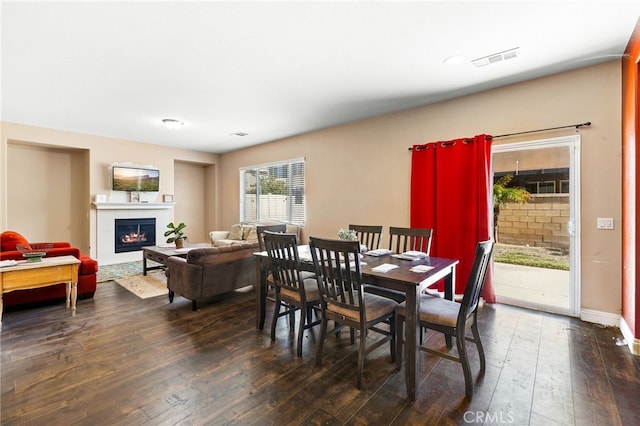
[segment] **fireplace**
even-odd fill
[[[152,246],[156,245],[156,218],[129,218],[127,219],[115,219],[115,253],[138,251],[145,246]]]

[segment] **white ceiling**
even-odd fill
[[[621,57],[640,14],[640,1],[588,1],[438,2],[433,1],[205,2],[88,2],[1,2],[2,35],[1,120],[149,143],[220,153],[343,123],[426,104]],[[520,56],[478,69],[469,61],[517,47]],[[163,128],[162,118],[177,118],[186,124],[177,132]],[[446,66],[442,60],[453,55],[463,55],[467,60],[455,66]],[[237,132],[247,132],[249,136],[232,136]]]

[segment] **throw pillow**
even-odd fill
[[[256,226],[252,225],[245,225],[244,230],[243,239],[249,241],[257,241],[258,239]]]
[[[237,240],[242,240],[243,238],[243,226],[240,224],[235,224],[231,226],[231,230],[228,239]]]
[[[29,245],[28,241],[20,234],[16,232],[12,231],[4,231],[0,236],[0,247],[1,251],[15,251],[18,244]]]

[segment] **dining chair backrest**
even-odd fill
[[[356,231],[358,239],[362,245],[366,246],[368,250],[372,250],[379,249],[383,230],[383,226],[373,225],[362,225],[350,224],[348,229]]]
[[[299,266],[299,259],[297,239],[296,234],[284,233],[279,233],[268,231],[263,232],[263,238],[269,261],[269,265],[273,278],[274,285],[296,292],[301,291],[304,295],[304,287]]]
[[[332,310],[338,309],[352,312],[351,317],[363,318],[364,312],[362,275],[359,255],[360,251],[360,243],[355,241],[331,240],[309,237],[309,244],[317,279],[323,302],[332,306]]]
[[[287,228],[285,224],[277,224],[273,225],[256,225],[256,233],[258,238],[259,248],[261,252],[266,250],[263,238],[265,231],[268,231],[278,233],[285,233]]]
[[[390,250],[396,253],[402,253],[408,251],[420,251],[429,255],[430,251],[432,234],[432,229],[428,228],[417,228],[389,227],[389,250]]]
[[[458,325],[460,326],[464,324],[468,318],[476,312],[479,301],[480,294],[484,284],[494,244],[492,239],[476,243],[477,244],[472,268],[462,300],[458,318]]]

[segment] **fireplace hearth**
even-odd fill
[[[156,218],[129,218],[127,219],[115,219],[115,253],[138,251],[143,247],[156,245]]]

